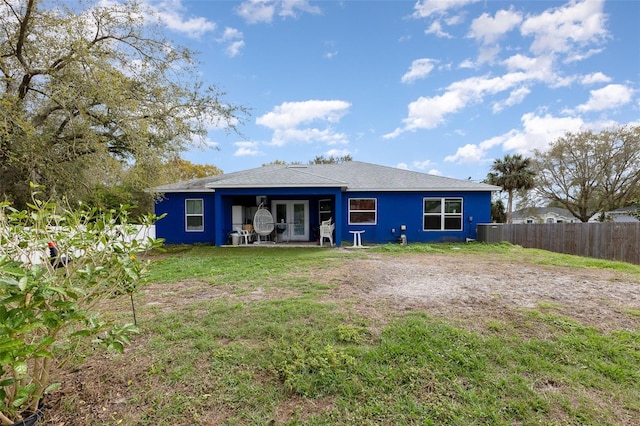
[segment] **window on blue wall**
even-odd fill
[[[203,199],[186,199],[185,202],[186,224],[186,232],[200,232],[204,231],[204,206]]]
[[[462,210],[463,201],[462,198],[423,198],[424,210],[423,229],[426,231],[451,230],[462,230],[463,219]]]
[[[376,224],[377,218],[377,199],[373,198],[351,198],[349,201],[349,224]]]

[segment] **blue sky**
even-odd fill
[[[624,124],[640,124],[640,1],[529,1],[423,0],[417,1],[340,1],[270,0],[234,1],[146,0],[161,17],[169,38],[200,52],[202,79],[227,93],[226,100],[252,109],[250,118],[240,129],[245,138],[212,127],[205,142],[208,148],[191,150],[183,157],[195,163],[214,164],[226,173],[254,167],[276,160],[306,162],[318,155],[350,155],[356,160],[463,179],[484,180],[493,160],[514,153],[530,154],[533,149],[545,150],[549,142],[569,131],[596,130]]]

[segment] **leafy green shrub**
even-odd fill
[[[135,327],[131,324],[117,325],[100,317],[97,305],[104,300],[134,294],[147,272],[147,263],[140,258],[146,251],[161,244],[160,240],[130,238],[136,233],[128,221],[127,210],[102,212],[96,210],[76,209],[37,199],[35,192],[29,209],[24,211],[14,209],[7,203],[0,204],[0,424],[8,425],[20,420],[24,414],[36,411],[43,396],[57,386],[51,375],[52,368],[61,363],[74,347],[85,339],[102,344],[112,350],[122,351]],[[142,220],[149,225],[156,218],[149,216]],[[50,253],[48,243],[58,250]]]

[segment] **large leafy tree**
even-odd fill
[[[568,133],[552,143],[549,150],[544,152],[536,151],[534,166],[537,173],[536,191],[542,196],[563,207],[584,222],[588,221],[595,213],[623,207],[636,200],[640,194],[640,126],[623,126],[597,133],[591,131],[584,131],[577,133]]]
[[[205,87],[198,78],[194,54],[190,50],[173,44],[163,36],[159,26],[152,23],[151,12],[136,2],[93,2],[81,0],[74,4],[52,0],[0,0],[0,192],[0,197],[8,198],[19,206],[25,201],[30,181],[43,185],[52,193],[80,199],[95,186],[109,184],[113,172],[137,170],[136,185],[142,188],[152,186],[160,163],[206,135],[207,126],[215,125],[234,131],[246,112],[244,108],[222,102],[224,94],[215,87]]]
[[[139,182],[146,179],[144,175],[149,176],[159,172],[154,184],[161,185],[222,174],[222,170],[213,165],[196,164],[178,157],[175,157],[155,167],[155,171],[150,171],[140,167],[123,168],[115,179],[103,176],[99,183],[94,184],[90,193],[83,198],[89,205],[106,210],[117,209],[122,205],[130,206],[130,215],[133,221],[153,211],[153,195],[146,190],[139,187]],[[117,170],[121,165],[112,163],[112,170]]]
[[[158,184],[166,184],[173,183],[212,176],[220,175],[224,172],[214,165],[196,164],[175,156],[161,166],[162,174],[158,180]]]
[[[495,159],[487,176],[486,182],[493,185],[501,186],[507,194],[507,200],[506,217],[507,223],[512,223],[513,202],[514,194],[520,191],[525,191],[533,188],[535,174],[531,167],[531,160],[519,154],[506,154],[503,159]]]

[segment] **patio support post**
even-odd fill
[[[222,246],[226,241],[226,236],[224,232],[223,209],[223,202],[220,194],[217,190],[214,194],[213,213],[213,222],[212,226],[214,226],[214,244],[217,246]]]
[[[335,204],[334,222],[335,224],[335,246],[340,248],[342,237],[341,239],[342,233],[342,225],[344,221],[342,217],[343,215],[342,198],[342,194],[339,190],[334,194]]]

